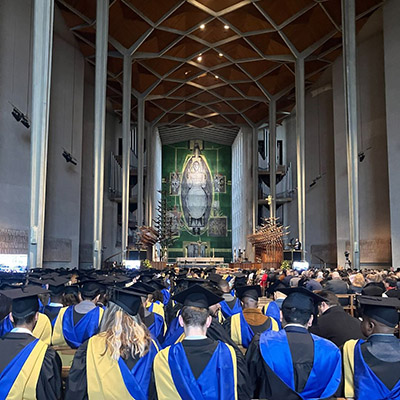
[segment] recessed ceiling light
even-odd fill
[[[216,77],[214,78],[219,79],[219,76],[217,75],[214,76]]]
[[[223,57],[223,54],[221,53],[219,53],[219,57]]]
[[[188,75],[189,73],[189,71],[185,71],[185,73],[183,74]]]
[[[224,29],[227,30],[229,29],[229,26],[228,25],[224,25]]]
[[[197,61],[200,62],[202,61],[202,57],[200,54],[197,58]]]
[[[205,28],[205,24],[201,24],[200,27],[201,30],[204,30]]]

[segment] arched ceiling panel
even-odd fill
[[[126,53],[132,55],[132,88],[134,96],[147,98],[145,109],[147,120],[165,127],[170,126],[191,129],[191,133],[205,137],[220,126],[248,125],[255,127],[268,121],[268,101],[275,96],[277,103],[277,120],[280,121],[292,111],[295,103],[294,89],[295,81],[294,60],[299,53],[307,51],[305,63],[306,84],[310,85],[318,79],[323,72],[341,53],[341,0],[111,0],[109,11],[109,30],[107,94],[110,106],[120,116],[122,106],[123,57]],[[56,0],[67,25],[75,36],[81,51],[91,66],[95,64],[96,24],[96,0]],[[372,13],[382,4],[382,0],[356,0],[357,30],[361,29]],[[219,130],[217,136],[229,135],[229,131]],[[136,102],[132,101],[132,108],[135,115]],[[171,134],[171,129],[163,135]]]

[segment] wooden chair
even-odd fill
[[[66,380],[69,374],[70,368],[71,368],[74,357],[77,350],[73,349],[68,346],[52,346],[52,347],[59,355],[61,359],[62,363],[62,380]]]
[[[355,295],[353,294],[337,294],[337,297],[340,299],[346,299],[348,300],[346,305],[343,306],[343,308],[346,312],[350,313],[350,315],[354,317],[355,313]]]

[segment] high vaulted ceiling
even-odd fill
[[[188,126],[196,128],[249,125],[255,127],[267,122],[269,98],[277,99],[278,123],[294,108],[295,67],[295,55],[305,56],[306,85],[311,85],[341,52],[341,0],[110,0],[109,17],[109,45],[107,95],[117,113],[121,114],[122,106],[123,54],[132,53],[132,92],[134,97],[146,97],[146,120],[161,126]],[[96,0],[56,0],[68,26],[76,37],[86,60],[94,65],[95,59],[96,11]],[[361,28],[373,11],[382,4],[382,0],[356,0],[357,28]],[[133,118],[136,118],[136,102],[133,98]]]

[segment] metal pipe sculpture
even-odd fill
[[[261,262],[270,264],[270,267],[274,267],[279,268],[283,260],[283,249],[284,247],[283,238],[289,234],[289,228],[281,225],[277,222],[279,218],[265,218],[263,223],[254,234],[248,236],[249,242],[254,246],[255,252],[255,262]]]

